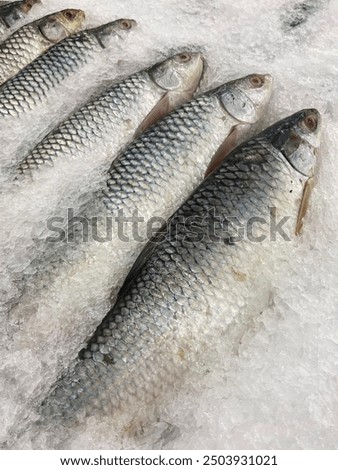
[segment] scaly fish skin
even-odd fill
[[[93,201],[95,216],[99,215],[118,216],[121,209],[125,217],[131,217],[136,209],[139,216],[146,221],[156,216],[165,221],[179,206],[202,180],[212,157],[234,131],[239,131],[253,121],[253,116],[248,116],[247,108],[254,109],[254,119],[259,119],[269,99],[272,88],[272,78],[268,76],[251,75],[225,84],[215,90],[210,91],[183,105],[155,125],[130,145],[113,163],[106,180],[106,189],[97,193]],[[85,259],[74,265],[70,263],[69,270],[76,275],[70,275],[75,282],[85,282],[82,280],[75,281],[75,277],[82,275],[87,271],[87,284],[94,286],[97,278],[91,279],[91,272],[104,256],[114,258],[113,266],[107,261],[106,266],[109,271],[104,282],[99,281],[102,289],[104,285],[115,290],[123,278],[123,274],[114,271],[114,265],[119,271],[120,251],[129,248],[129,253],[121,255],[127,267],[130,263],[129,259],[134,250],[121,244],[114,231],[112,240],[108,243],[93,243],[86,247],[85,256],[94,260],[88,266]],[[57,279],[57,287],[49,280],[43,280],[41,284],[48,284],[51,291],[65,292],[70,284],[67,279],[67,286],[61,288]],[[98,234],[104,238],[106,225],[104,220],[97,228]],[[38,166],[44,155],[39,152],[39,161],[32,160],[32,165]],[[57,134],[54,138],[56,147],[63,140]],[[252,83],[253,78],[261,81],[258,87]],[[46,150],[50,151],[52,146],[47,139]],[[92,289],[86,288],[87,296],[92,296]],[[79,162],[83,171],[85,164],[82,158]],[[98,130],[103,127],[97,117]],[[76,135],[74,125],[74,132],[68,131],[67,135]],[[52,190],[48,184],[48,198]],[[132,240],[137,251],[138,242]],[[229,106],[230,97],[236,97]],[[228,107],[237,118],[229,114]],[[46,296],[55,298],[56,292],[52,294]],[[69,140],[64,138],[67,149]],[[76,305],[72,301],[69,309]],[[55,186],[60,189],[61,181]],[[93,305],[93,298],[87,303]],[[96,294],[101,289],[93,289]],[[72,156],[72,147],[68,152]],[[143,234],[146,227],[142,226]],[[103,154],[97,151],[98,156]]]
[[[8,35],[11,29],[16,27],[26,16],[30,11],[32,7],[36,4],[40,4],[42,0],[22,0],[9,3],[7,2],[0,2],[0,41],[3,41]]]
[[[137,130],[143,122],[149,120],[149,116],[155,119],[186,98],[187,94],[193,93],[198,85],[203,69],[203,60],[200,53],[180,53],[147,70],[136,73],[115,84],[85,105],[72,115],[41,142],[18,168],[18,178],[0,200],[3,233],[17,233],[19,227],[11,222],[16,218],[13,211],[17,211],[17,215],[22,225],[32,230],[51,215],[62,198],[67,197],[67,203],[71,203],[82,192],[87,192],[89,185],[95,186],[96,178],[104,169],[104,176],[109,164],[116,156],[119,150],[132,140]],[[20,239],[21,260],[31,255],[34,243],[28,232],[28,237]],[[13,250],[7,258],[8,273],[11,277],[10,266],[16,265],[16,257],[19,250]],[[167,73],[169,77],[167,81],[168,90],[163,82]],[[161,70],[161,80],[156,74],[157,69]],[[40,204],[44,200],[48,200],[48,204]],[[3,236],[3,246],[7,245]],[[13,197],[15,201],[15,210],[13,206]],[[153,115],[154,108],[158,112]]]
[[[31,63],[15,76],[4,84],[0,89],[0,118],[16,117],[27,111],[37,108],[47,101],[50,91],[55,89],[64,80],[79,70],[86,64],[97,58],[105,48],[109,46],[114,37],[123,38],[137,23],[133,20],[121,19],[96,28],[85,30],[70,36],[52,47],[45,53]]]
[[[67,9],[42,18],[24,26],[15,32],[0,44],[0,85],[12,77],[27,65],[48,49],[54,44],[80,29],[84,20],[86,14],[81,10]]]
[[[113,164],[107,180],[107,188],[103,194],[103,200],[110,213],[116,215],[122,208],[129,216],[136,207],[140,212],[140,216],[147,219],[157,215],[161,217],[168,215],[168,207],[163,213],[163,203],[159,200],[164,195],[173,212],[178,206],[202,180],[212,157],[232,133],[239,132],[260,118],[270,98],[272,87],[272,79],[270,75],[258,75],[254,74],[227,83],[200,96],[173,112],[133,143]],[[146,199],[152,202],[156,201],[150,213],[142,213],[143,203],[146,208]]]
[[[113,163],[106,180],[106,189],[97,193],[94,199],[94,216],[118,216],[121,209],[125,217],[132,217],[136,209],[139,217],[147,221],[156,216],[166,221],[202,180],[212,157],[234,129],[247,125],[245,118],[252,122],[252,116],[248,117],[247,108],[254,108],[256,120],[260,117],[270,97],[272,86],[272,78],[268,75],[262,76],[252,75],[225,84],[217,89],[203,94],[174,111],[133,142]],[[83,299],[84,307],[96,308],[106,302],[112,287],[115,292],[123,281],[127,268],[133,263],[135,254],[139,248],[140,240],[131,239],[129,245],[120,241],[114,225],[111,241],[105,243],[95,242],[86,244],[85,256],[73,263],[66,264],[67,276],[57,276],[53,282],[49,276],[55,277],[55,272],[47,273],[48,281],[42,276],[42,282],[34,281],[35,288],[29,288],[29,297],[43,294],[47,298],[56,300],[55,307],[61,314],[62,309],[69,313],[72,308],[78,308],[72,297],[76,292],[71,285],[87,285]],[[229,114],[227,109],[229,98],[239,94],[240,89],[246,89],[245,93],[231,102],[230,110],[237,118]],[[106,260],[104,268],[104,280],[97,278],[96,271],[100,266],[102,259]],[[143,224],[140,228],[141,245],[145,243],[147,227]],[[98,235],[104,237],[106,225],[104,220],[97,228]],[[65,267],[57,264],[56,273],[64,275]],[[98,130],[103,128],[99,120],[100,112],[95,117]],[[260,85],[252,84],[252,79],[260,79]],[[39,284],[49,286],[40,293]],[[61,139],[56,136],[54,145],[60,145]],[[54,189],[47,185],[48,198]],[[80,159],[81,168],[85,166],[84,159]],[[46,151],[50,151],[51,146],[45,145]],[[60,190],[61,181],[55,186]],[[14,309],[13,313],[16,317],[18,309]],[[71,146],[68,152],[73,155]],[[65,147],[69,145],[65,138]],[[67,135],[73,135],[70,130]],[[54,308],[50,302],[50,309]]]
[[[254,107],[257,111],[256,119],[262,113],[271,93],[272,77],[255,75],[236,80],[198,97],[175,111],[140,137],[117,158],[109,173],[107,191],[99,193],[96,202],[102,215],[115,216],[121,207],[127,217],[133,216],[135,209],[145,222],[140,227],[141,241],[127,233],[130,241],[126,244],[113,227],[112,237],[107,242],[91,241],[80,246],[78,256],[69,257],[62,255],[63,263],[55,263],[55,273],[47,273],[37,280],[33,279],[17,304],[10,312],[11,323],[20,322],[22,327],[13,335],[14,345],[33,350],[36,364],[46,364],[37,373],[45,375],[44,386],[51,385],[51,378],[59,375],[60,369],[68,365],[69,357],[74,357],[83,343],[74,341],[74,330],[82,340],[91,336],[102,319],[102,315],[112,306],[111,291],[115,295],[133,264],[140,250],[146,243],[147,221],[153,217],[159,216],[166,221],[201,181],[212,157],[234,127],[245,125],[246,118],[252,123],[252,112],[249,118],[246,109]],[[229,103],[229,96],[240,96],[231,105],[232,113],[237,115],[237,120],[228,113],[223,102]],[[32,338],[31,330],[41,332]],[[14,202],[10,201],[11,216]],[[61,342],[63,346],[62,350],[56,346]],[[33,373],[33,365],[28,373]]]
[[[174,215],[165,231],[165,237],[154,245],[152,253],[136,276],[126,287],[116,305],[105,319],[73,368],[58,384],[52,395],[45,401],[42,411],[44,417],[83,418],[99,412],[108,413],[132,402],[139,406],[152,401],[174,381],[176,376],[185,370],[203,354],[204,348],[209,348],[220,331],[226,336],[227,326],[242,320],[246,310],[254,308],[249,303],[251,282],[262,281],[262,265],[268,257],[276,255],[283,240],[275,241],[270,237],[269,219],[272,207],[276,215],[290,217],[284,229],[290,240],[294,236],[299,207],[305,184],[313,175],[316,159],[316,149],[319,145],[321,125],[319,113],[312,109],[302,111],[274,125],[236,149],[214,173],[210,175]],[[235,238],[239,236],[237,221],[247,228],[254,217],[257,231],[255,241],[250,237]],[[261,295],[259,288],[252,296]]]
[[[106,178],[106,189],[95,194],[92,202],[94,215],[118,216],[121,210],[126,217],[131,217],[136,209],[141,218],[147,220],[157,216],[163,221],[172,214],[202,180],[212,157],[227,139],[236,131],[240,132],[249,124],[259,119],[269,99],[272,88],[272,78],[268,76],[251,75],[225,84],[216,89],[203,94],[183,105],[155,125],[136,140],[114,161]],[[89,257],[100,258],[97,254],[102,250],[116,258],[116,234],[111,242],[103,244],[93,244],[85,249]],[[106,224],[104,220],[102,224],[98,223],[97,230],[99,236],[105,237]],[[261,80],[260,86],[253,85],[252,80]],[[247,108],[253,109],[252,116],[248,116]],[[230,115],[227,108],[237,117]],[[76,271],[83,271],[78,265]],[[116,281],[113,277],[114,291]],[[86,263],[81,263],[86,270]],[[59,292],[65,292],[62,287]],[[119,265],[116,259],[114,264]]]
[[[81,175],[91,177],[91,172],[101,165],[112,161],[117,151],[129,141],[142,123],[163,98],[168,101],[155,118],[158,118],[193,95],[198,85],[203,69],[203,61],[200,53],[189,54],[189,60],[184,59],[188,53],[180,53],[155,66],[149,70],[136,73],[119,83],[113,85],[74,113],[55,130],[48,135],[17,167],[20,183],[26,178],[38,177],[42,171],[52,172],[51,177],[56,177],[54,169],[51,165],[58,168],[62,177],[66,174],[69,181],[72,173],[77,180],[76,184],[82,184]],[[157,76],[157,70],[163,71],[163,77],[160,81]],[[74,191],[74,179],[70,182]]]

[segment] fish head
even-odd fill
[[[37,4],[41,4],[42,3],[41,0],[24,0],[20,6],[20,10],[24,13],[26,14],[31,10],[33,6]]]
[[[271,127],[267,131],[268,137],[273,146],[279,150],[295,170],[307,177],[313,177],[315,170],[317,157],[317,153],[320,143],[322,126],[320,113],[315,109],[306,109],[298,112]]]
[[[180,104],[192,98],[199,84],[203,72],[204,64],[203,55],[199,52],[193,52],[183,51],[152,67],[148,72],[154,83],[170,95],[170,109],[172,109]]]
[[[118,20],[105,24],[93,29],[92,32],[96,37],[100,43],[103,47],[108,47],[112,38],[118,36],[122,38],[132,30],[136,27],[137,24],[135,20],[131,19],[118,19]]]
[[[2,7],[1,14],[1,18],[9,29],[13,26],[13,25],[24,17],[36,3],[41,3],[41,0],[27,0],[18,3],[16,2],[12,4],[10,3]]]
[[[67,9],[48,16],[39,21],[39,28],[43,36],[48,40],[52,42],[56,43],[60,41],[71,34],[76,32],[80,30],[83,24],[85,18],[85,14],[82,10],[74,9]]]
[[[252,124],[258,121],[262,114],[271,96],[273,81],[272,76],[268,74],[261,75],[257,74],[253,74],[237,79],[227,83],[218,88],[216,92],[223,106],[230,115],[237,120],[243,123]]]
[[[15,5],[8,4],[3,6],[1,11],[1,15],[0,16],[2,21],[3,21],[7,28],[11,28],[17,22],[21,20],[24,16],[24,15],[19,7],[18,9]]]

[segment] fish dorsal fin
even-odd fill
[[[224,160],[236,146],[238,138],[238,129],[235,125],[231,130],[228,136],[219,147],[214,155],[211,160],[207,169],[205,173],[205,177],[209,176],[212,172],[216,170],[222,164]]]
[[[300,204],[297,220],[296,226],[295,233],[297,236],[301,233],[303,226],[303,222],[304,216],[305,216],[309,206],[309,201],[314,185],[314,180],[313,178],[309,178],[306,182],[303,191],[302,198]]]
[[[167,93],[163,95],[163,96],[149,113],[145,118],[137,129],[135,133],[135,139],[151,126],[163,117],[169,113],[170,109],[170,101],[169,94]]]

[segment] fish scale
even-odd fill
[[[125,200],[131,193],[133,198],[142,197],[146,187],[149,192],[147,197],[152,198],[162,187],[163,182],[167,182],[184,178],[190,179],[190,175],[185,175],[184,166],[185,153],[193,156],[194,150],[200,152],[204,144],[210,145],[210,135],[208,131],[222,113],[217,96],[210,93],[197,98],[170,115],[151,129],[129,147],[122,157],[115,161],[107,179],[107,188],[103,193],[103,200],[107,208],[114,213],[120,209],[125,208]],[[183,126],[187,131],[183,140],[180,135],[180,130]],[[230,130],[234,121],[230,119],[227,128]],[[186,157],[188,166],[192,161]],[[140,164],[140,155],[142,155],[142,164]],[[174,178],[171,169],[176,172]],[[202,173],[205,168],[205,162],[202,168]],[[198,132],[199,139],[195,139]],[[125,182],[121,186],[121,181]]]
[[[64,419],[81,419],[101,412],[110,413],[135,401],[139,404],[150,403],[196,361],[201,358],[201,351],[215,341],[220,331],[225,335],[229,324],[246,321],[246,310],[253,312],[250,299],[263,294],[265,288],[261,265],[272,256],[276,256],[284,239],[273,244],[269,238],[269,227],[263,222],[268,220],[272,206],[281,217],[290,216],[285,231],[293,238],[304,187],[309,177],[296,169],[280,148],[273,145],[271,137],[280,132],[280,125],[276,124],[252,140],[237,148],[215,172],[208,177],[172,217],[161,240],[155,242],[148,255],[144,253],[145,263],[126,282],[119,299],[82,352],[77,362],[58,383],[55,390],[43,405],[42,413],[49,418],[60,416]],[[259,233],[267,237],[259,244],[247,238],[234,243],[232,238],[237,234],[237,223],[234,218],[239,222],[248,224],[253,217],[264,217]],[[290,136],[298,123],[315,110],[301,112],[289,118]],[[195,238],[188,221],[192,218],[196,222],[201,216],[204,222],[199,225],[203,237]],[[308,156],[308,140],[299,151]],[[256,292],[252,283],[257,281],[259,286]],[[312,148],[313,165],[316,158]],[[243,279],[239,280],[238,273],[242,273]]]
[[[21,72],[11,79],[1,88],[0,95],[0,117],[12,116],[16,116],[28,109],[34,108],[38,103],[42,101],[48,96],[48,92],[90,60],[95,54],[100,52],[102,48],[96,38],[88,32],[84,31],[74,36],[67,38],[59,44],[55,45],[45,54],[34,61]]]
[[[79,117],[78,121],[69,118],[60,128],[52,132],[39,146],[44,151],[34,155],[33,168],[24,174],[19,174],[10,189],[1,194],[2,241],[0,249],[7,262],[2,277],[16,287],[16,298],[3,294],[3,305],[6,300],[5,312],[13,321],[8,322],[12,335],[8,349],[19,348],[24,352],[26,343],[34,358],[30,363],[29,372],[31,379],[34,374],[44,376],[43,384],[39,391],[27,390],[26,399],[35,401],[55,379],[68,354],[80,347],[73,334],[78,325],[79,338],[84,338],[95,329],[101,318],[96,316],[109,305],[110,275],[102,276],[107,279],[97,287],[98,276],[94,275],[94,282],[88,284],[81,275],[87,259],[73,261],[65,258],[63,263],[55,263],[56,276],[47,276],[34,281],[35,287],[28,289],[30,279],[18,279],[18,264],[25,268],[23,260],[31,261],[39,249],[32,235],[54,209],[62,198],[67,197],[67,204],[72,195],[75,199],[82,191],[86,193],[95,183],[94,173],[99,166],[112,161],[117,155],[119,149],[132,140],[140,125],[148,125],[169,109],[189,99],[196,90],[203,70],[203,62],[200,52],[176,54],[144,71],[127,78],[121,83],[112,85],[89,105],[76,113]],[[37,332],[41,320],[46,327],[27,344],[33,322]],[[75,306],[84,307],[81,317],[72,317],[71,311]],[[13,233],[13,238],[8,237],[9,242],[14,242],[15,249],[9,251],[4,233]],[[35,295],[49,298],[48,303],[29,301]],[[64,343],[60,356],[55,353],[55,341]],[[110,267],[108,259],[100,267],[101,274]],[[84,279],[86,285],[83,293],[77,287]],[[84,302],[70,298],[80,292]],[[97,266],[97,260],[95,256],[89,263],[89,275],[91,265]],[[44,163],[37,168],[35,158],[41,158]],[[20,236],[15,239],[18,229],[18,219],[22,230]],[[64,286],[63,266],[69,279]],[[88,133],[83,131],[83,120],[88,123]],[[56,299],[64,291],[65,302]],[[28,403],[21,401],[19,406],[23,409]],[[77,130],[87,137],[78,141],[80,135]],[[19,296],[20,302],[13,304]],[[42,363],[38,371],[35,366]],[[53,292],[50,298],[47,291]],[[66,132],[64,138],[61,128]],[[61,284],[60,290],[56,284]]]
[[[53,263],[53,267],[30,279],[20,300],[10,313],[11,322],[18,321],[22,327],[13,334],[14,344],[33,348],[38,363],[48,364],[48,369],[41,371],[46,376],[44,387],[51,383],[51,378],[59,373],[58,367],[64,366],[76,353],[84,343],[74,341],[74,330],[83,341],[91,335],[101,320],[103,315],[111,306],[118,291],[141,249],[147,243],[148,222],[156,217],[165,222],[202,180],[213,156],[235,128],[240,130],[244,127],[247,114],[243,105],[243,95],[245,90],[244,104],[254,106],[256,110],[255,120],[261,115],[270,97],[272,81],[271,76],[260,76],[261,86],[259,90],[251,83],[252,76],[237,79],[199,97],[177,109],[144,133],[120,154],[110,168],[106,190],[95,193],[93,200],[93,212],[85,215],[99,217],[98,234],[106,241],[90,238],[88,243],[76,243],[79,237],[75,237],[76,254],[72,248],[72,244],[65,243],[58,260]],[[114,221],[121,208],[124,216],[133,217],[135,212],[145,222],[140,224],[139,231],[140,238],[134,236],[132,224],[126,224],[127,244],[113,225],[111,237],[107,239],[105,221],[109,217]],[[236,102],[238,119],[229,114],[223,102],[224,96],[238,94],[241,89],[241,98]],[[169,288],[181,303],[182,291],[180,286],[170,284]],[[32,328],[41,333],[32,339]],[[61,340],[63,345],[62,352],[57,347]]]
[[[7,39],[5,43],[0,46],[0,54],[1,70],[0,81],[3,82],[7,79],[5,77],[12,73],[13,68],[13,60],[15,63],[15,68],[19,69],[23,67],[41,53],[41,50],[47,49],[47,47],[51,45],[49,41],[37,33],[36,28],[32,25],[26,25],[20,29],[9,38]]]
[[[25,25],[16,31],[3,42],[0,45],[0,85],[4,83],[44,52],[54,45],[58,41],[48,39],[47,35],[44,35],[41,29],[44,25],[46,27],[54,21],[57,22],[59,17],[61,19],[64,12],[47,16],[32,23]],[[79,9],[72,20],[62,19],[63,25],[60,24],[60,31],[63,27],[63,34],[59,33],[59,40],[70,34],[79,30],[84,17],[83,13]]]
[[[90,144],[101,138],[116,127],[117,121],[122,119],[123,115],[127,115],[131,106],[138,101],[140,97],[149,87],[149,78],[147,72],[142,72],[133,75],[125,79],[122,83],[114,85],[113,87],[92,101],[83,108],[76,112],[45,139],[18,165],[17,170],[19,174],[28,174],[46,163],[52,163],[61,158],[65,158],[73,153],[74,149],[85,151],[85,149],[90,150]]]

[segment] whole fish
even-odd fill
[[[228,328],[234,324],[245,322],[246,312],[257,313],[254,306],[264,290],[264,263],[277,256],[282,245],[292,240],[303,218],[304,199],[308,198],[307,188],[313,177],[321,128],[320,115],[315,109],[301,111],[277,123],[233,151],[220,167],[209,176],[175,214],[163,232],[163,236],[147,248],[144,261],[138,263],[118,301],[81,354],[75,365],[59,382],[55,390],[44,404],[42,413],[51,424],[56,416],[72,419],[110,412],[134,403],[139,408],[152,401],[174,383],[176,378],[211,349],[219,336],[225,342]],[[275,221],[284,219],[283,236],[272,231],[271,216]]]
[[[0,44],[0,85],[13,76],[53,45],[81,28],[85,15],[82,10],[68,9],[44,17],[37,20],[22,27],[7,38],[4,42]]]
[[[16,117],[28,111],[45,106],[51,92],[56,92],[64,80],[82,69],[87,64],[100,59],[102,51],[113,44],[120,48],[120,42],[130,30],[134,29],[136,24],[135,20],[120,19],[98,27],[82,31],[66,38],[52,47],[45,53],[32,62],[0,88],[0,118]],[[64,102],[62,98],[55,103],[55,106],[61,108]],[[55,114],[58,109],[53,108]]]
[[[40,374],[45,388],[52,376],[56,377],[62,367],[66,366],[70,357],[75,357],[84,340],[90,336],[102,319],[101,315],[111,307],[113,299],[140,251],[146,245],[148,228],[155,229],[158,222],[163,223],[180,205],[203,179],[212,157],[220,148],[226,153],[224,143],[238,131],[259,119],[271,95],[272,81],[270,75],[252,75],[225,84],[218,88],[201,95],[174,111],[142,135],[115,160],[108,174],[106,190],[96,195],[93,212],[94,216],[102,215],[97,226],[99,236],[104,237],[105,227],[110,216],[113,222],[111,236],[107,237],[105,242],[96,237],[79,246],[79,254],[72,259],[64,255],[51,274],[46,273],[38,281],[34,279],[10,313],[11,323],[18,321],[21,327],[6,344],[11,348],[34,351],[35,364],[40,364],[37,370],[32,363],[29,368],[30,380]],[[133,222],[140,218],[139,233],[133,233]],[[25,371],[19,372],[25,388]],[[32,331],[40,332],[32,337]],[[120,217],[120,222],[114,218]]]
[[[27,16],[31,9],[35,4],[40,4],[42,0],[20,0],[22,1],[8,2],[0,2],[0,41],[3,41],[7,36],[12,28],[14,28]]]

